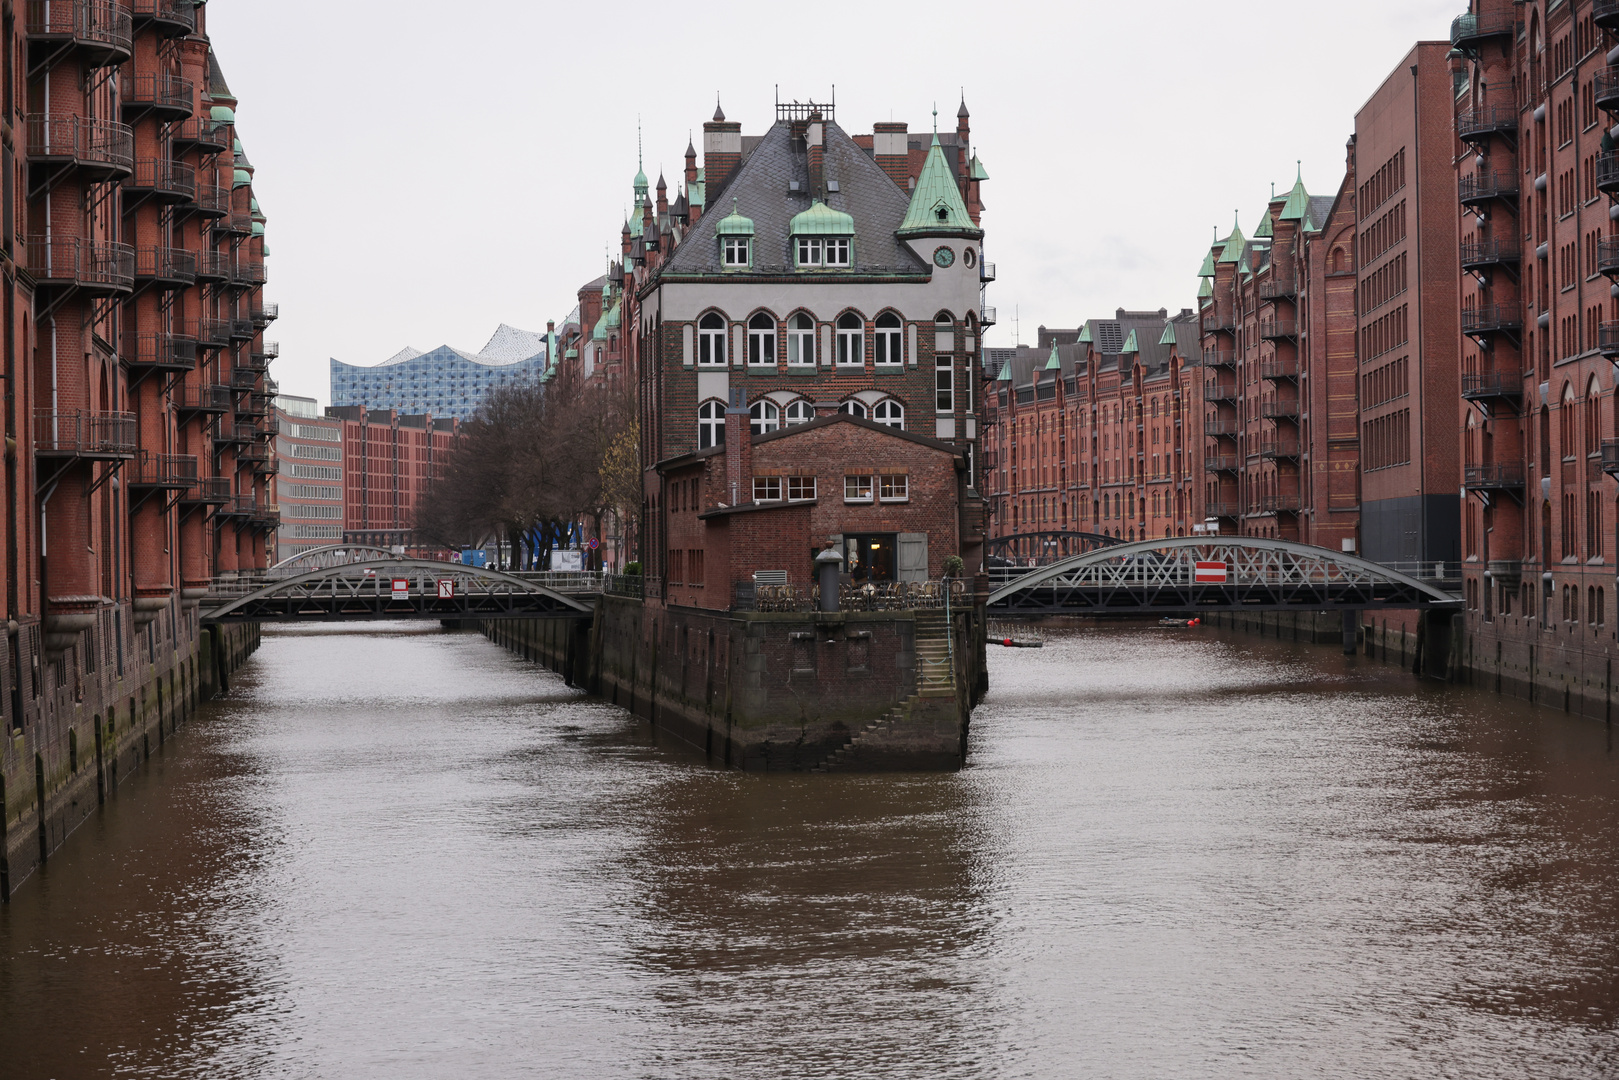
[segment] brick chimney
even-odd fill
[[[666,182],[661,172],[656,187],[656,209],[659,221],[661,222],[667,219],[669,207]]]
[[[824,165],[825,147],[824,122],[818,112],[811,116],[805,135],[810,191],[814,197],[824,199],[826,194],[824,184]]]
[[[873,146],[876,163],[901,189],[908,189],[908,125],[904,122],[879,122],[874,125]]]
[[[725,412],[725,436],[724,440],[726,475],[725,501],[732,506],[752,503],[752,480],[750,416],[746,402],[746,388],[733,386],[730,391],[730,401]]]
[[[741,126],[739,122],[727,122],[722,110],[717,105],[713,120],[704,124],[705,139],[704,162],[707,202],[711,202],[738,167],[741,159]]]

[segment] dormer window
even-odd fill
[[[748,269],[751,265],[751,246],[754,235],[754,226],[752,220],[741,215],[735,207],[737,201],[733,200],[733,211],[718,223],[715,233],[719,241],[722,268],[728,270]]]
[[[824,241],[823,250],[823,265],[830,267],[848,267],[850,263],[850,238],[828,238]]]
[[[750,263],[750,241],[744,237],[725,237],[723,244],[723,263],[729,267],[747,267]]]
[[[842,269],[852,267],[852,242],[854,234],[854,220],[851,215],[832,208],[817,200],[806,210],[794,216],[789,226],[796,269]]]

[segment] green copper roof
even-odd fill
[[[896,234],[900,237],[937,235],[982,234],[969,216],[939,142],[935,135],[903,221]]]
[[[754,232],[754,224],[752,220],[742,215],[736,207],[736,200],[733,198],[733,211],[718,223],[715,233],[720,236],[733,235],[741,235],[752,236]]]
[[[1198,292],[1198,298],[1203,299],[1212,298],[1212,283],[1208,278],[1204,278]]]
[[[262,246],[262,253],[264,257],[269,257],[271,253],[270,249],[266,241]]]
[[[1077,343],[1082,344],[1093,344],[1093,339],[1088,321],[1082,327],[1079,337],[1077,339]]]
[[[1128,353],[1139,354],[1140,351],[1137,339],[1136,331],[1132,329],[1125,342],[1121,350],[1121,354]]]
[[[619,303],[615,302],[598,322],[593,332],[593,340],[600,341],[606,340],[609,333],[619,327],[621,320]]]
[[[1279,220],[1286,221],[1303,221],[1309,214],[1310,203],[1309,196],[1302,182],[1301,165],[1298,177],[1279,215]]]
[[[1262,215],[1262,217],[1254,235],[1255,238],[1270,238],[1274,236],[1274,230],[1272,226],[1270,214],[1268,208]]]
[[[1012,382],[1011,365],[1011,361],[1008,360],[1003,363],[995,381],[1000,382]]]
[[[252,178],[250,173],[242,169],[234,169],[233,187],[249,186],[252,182]]]
[[[1060,371],[1061,367],[1057,346],[1053,343],[1045,370],[1052,371]]]
[[[649,182],[645,172],[639,170],[634,179],[634,189],[637,195],[645,196],[648,192]]]
[[[264,223],[256,221],[252,223],[252,236],[263,237],[265,233],[265,227]]]
[[[226,106],[221,105],[212,107],[210,114],[212,120],[217,122],[234,123],[234,113],[232,109]]]
[[[1217,260],[1219,264],[1237,263],[1241,258],[1246,243],[1246,239],[1241,232],[1240,225],[1234,222],[1233,232],[1226,240],[1224,249]]]
[[[643,221],[643,208],[645,200],[644,196],[636,202],[635,210],[628,221],[631,237],[638,237],[643,235],[644,228]]]
[[[1210,278],[1215,276],[1215,261],[1212,248],[1206,253],[1204,261],[1198,275],[1204,278]]]
[[[809,235],[852,236],[854,232],[854,220],[851,215],[832,208],[816,199],[809,208],[791,218],[789,235]]]
[[[1163,334],[1160,339],[1159,344],[1172,346],[1177,344],[1177,339],[1174,328],[1173,323],[1166,323]]]
[[[705,206],[706,190],[706,169],[699,168],[697,172],[697,180],[689,186],[687,194],[689,205],[701,207]]]
[[[986,180],[990,178],[977,155],[975,153],[970,160],[969,165],[968,176],[969,180],[978,181]]]

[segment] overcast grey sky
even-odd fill
[[[853,134],[891,117],[927,131],[934,102],[950,126],[964,86],[975,144],[988,172],[985,253],[1000,269],[989,296],[1001,315],[988,343],[1011,344],[1018,312],[1025,342],[1039,324],[1069,326],[1118,308],[1190,307],[1213,225],[1227,233],[1236,207],[1250,233],[1275,183],[1290,186],[1298,158],[1312,194],[1336,191],[1354,113],[1418,39],[1443,39],[1464,0],[1159,1],[1148,3],[874,3],[813,6],[730,2],[613,5],[499,0],[216,0],[207,5],[210,33],[239,105],[239,134],[256,169],[255,190],[269,219],[271,298],[282,306],[270,336],[283,345],[274,373],[285,391],[328,399],[327,357],[372,365],[406,346],[480,349],[500,321],[535,331],[571,310],[578,285],[599,274],[630,200],[640,116],[648,174],[678,185],[687,135],[712,115],[716,92],[747,135],[769,127],[777,84],[784,99],[825,100],[836,85],[839,123]]]

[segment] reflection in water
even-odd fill
[[[1619,768],[1604,726],[1410,678],[1328,652],[1193,632],[1124,629],[1055,636],[1045,650],[992,655],[993,694],[976,717],[969,769],[949,776],[764,776],[722,771],[474,635],[401,627],[276,632],[241,676],[230,699],[206,708],[0,915],[0,1059],[5,1077],[1070,1077],[1591,1077],[1619,1071]]]

